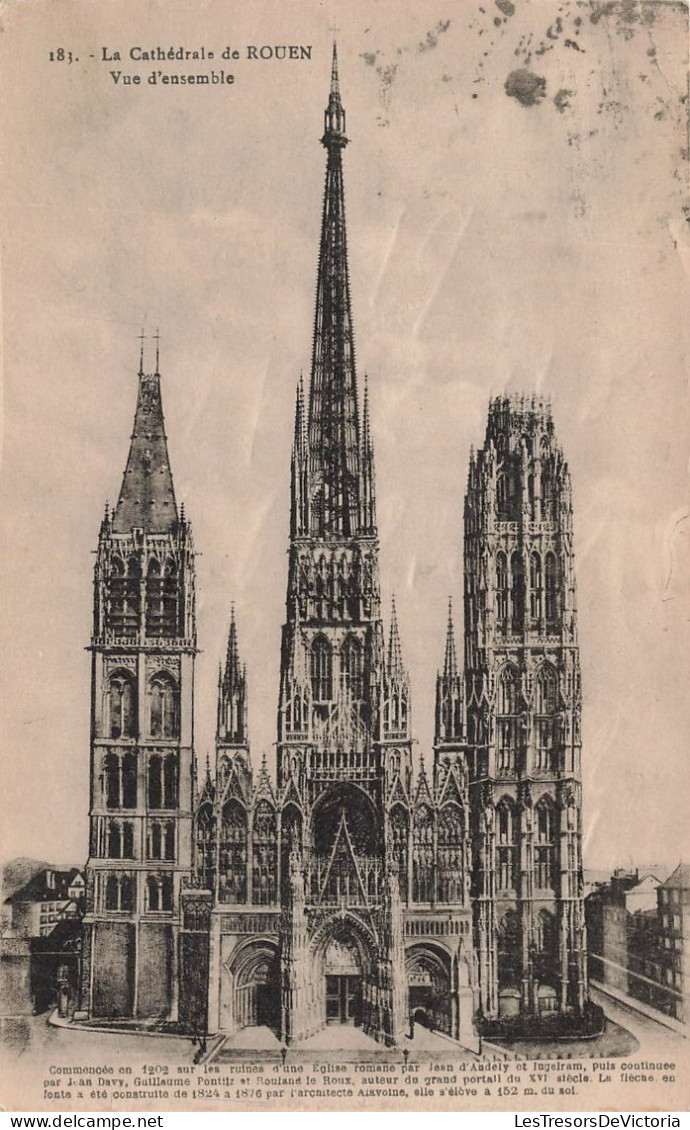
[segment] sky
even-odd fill
[[[351,142],[344,156],[351,285],[359,377],[369,375],[384,606],[395,591],[405,661],[410,669],[417,750],[431,756],[435,673],[442,660],[448,595],[455,597],[457,640],[462,634],[462,509],[470,447],[483,441],[489,395],[504,391],[548,394],[573,481],[583,688],[584,866],[674,862],[687,854],[690,578],[688,487],[688,198],[687,5],[671,2],[419,2],[414,5],[350,0],[337,5],[341,87]],[[332,5],[227,2],[32,0],[4,9],[2,97],[12,125],[3,142],[1,183],[4,370],[2,617],[2,860],[21,854],[54,862],[81,862],[87,852],[92,559],[105,500],[117,501],[136,400],[139,334],[159,329],[164,407],[176,492],[193,524],[198,560],[197,755],[213,751],[217,670],[234,601],[248,678],[252,759],[273,758],[289,512],[289,465],[296,381],[309,367],[325,155],[320,143],[330,72]],[[132,62],[128,51],[158,47],[214,50],[212,62]],[[234,83],[180,87],[147,82],[153,69],[169,73],[233,72]],[[308,60],[248,59],[248,48],[309,45]],[[49,60],[60,46],[76,61]],[[140,85],[112,81],[119,70]]]

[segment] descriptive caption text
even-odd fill
[[[229,45],[213,48],[202,45],[193,47],[160,45],[152,46],[133,45],[127,47],[101,46],[96,50],[82,51],[74,46],[56,46],[48,51],[48,63],[63,66],[99,66],[112,86],[120,88],[153,87],[171,87],[234,86],[238,71],[244,63],[297,63],[312,60],[312,45],[298,44],[287,45],[249,44],[238,47]]]
[[[44,1100],[118,1103],[179,1100],[240,1103],[272,1101],[286,1103],[349,1099],[394,1100],[401,1101],[459,1099],[519,1101],[525,1099],[535,1104],[545,1098],[576,1098],[592,1086],[671,1085],[677,1080],[675,1062],[539,1060],[454,1061],[445,1063],[339,1062],[335,1057],[332,1062],[277,1063],[257,1061],[199,1065],[171,1065],[160,1062],[143,1064],[139,1067],[102,1065],[52,1065],[44,1082]]]

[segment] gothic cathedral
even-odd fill
[[[291,471],[290,543],[279,685],[276,776],[251,766],[246,683],[234,613],[219,679],[215,771],[196,784],[192,746],[193,667],[195,651],[194,560],[190,526],[176,503],[166,447],[158,374],[141,371],[133,437],[119,501],[102,523],[96,564],[92,681],[91,833],[82,1010],[92,1016],[165,1016],[193,1033],[268,1026],[287,1044],[296,1044],[331,1024],[357,1025],[381,1043],[398,1044],[416,1020],[470,1047],[478,1026],[564,1017],[576,1024],[586,1011],[580,809],[580,692],[569,475],[545,402],[512,398],[492,401],[484,446],[471,460],[465,507],[464,673],[459,662],[450,607],[442,669],[437,678],[433,766],[412,768],[411,694],[393,601],[387,639],[381,613],[374,461],[366,381],[358,386],[348,276],[342,154],[348,143],[335,52],[322,140],[327,159],[310,382],[297,388]]]

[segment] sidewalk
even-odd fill
[[[636,1012],[673,1031],[684,1038],[688,1038],[689,1033],[686,1025],[639,1000],[619,990],[592,979],[589,984],[604,996],[607,996],[629,1011]]]
[[[48,1017],[48,1023],[53,1027],[84,1031],[134,1035],[153,1037],[171,1037],[187,1039],[191,1039],[188,1033],[181,1030],[178,1024],[156,1018],[136,1019],[122,1018],[115,1020],[100,1019],[75,1021],[68,1018],[59,1016],[57,1008]]]

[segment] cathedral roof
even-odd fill
[[[158,368],[151,374],[143,373],[143,363],[139,372],[139,387],[130,449],[112,525],[115,534],[129,534],[133,528],[140,528],[149,533],[170,534],[176,530],[178,517],[172,477],[168,454]]]

